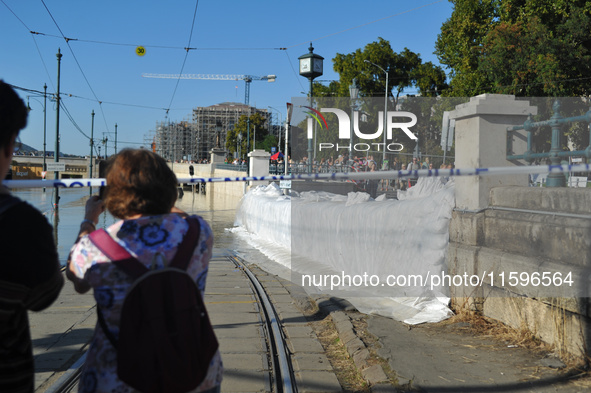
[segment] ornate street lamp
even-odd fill
[[[323,75],[323,57],[317,54],[313,53],[314,48],[310,42],[309,52],[299,57],[299,74],[309,79],[310,85],[309,107],[313,107],[313,80],[317,77]],[[312,143],[312,139],[308,139],[308,172],[312,173],[312,154],[313,148]]]
[[[351,100],[351,122],[350,120],[351,128],[351,146],[355,146],[354,139],[354,131],[353,127],[354,121],[354,112],[356,108],[356,101],[358,98],[360,89],[359,84],[357,78],[353,78],[351,85],[349,87],[350,96]]]
[[[384,145],[383,150],[382,165],[386,158],[386,149],[387,141],[386,137],[387,133],[386,131],[387,123],[387,114],[388,88],[388,72],[382,67],[368,60],[364,60],[364,62],[371,64],[383,71],[385,75],[386,79],[385,95],[384,102],[384,120],[383,125]],[[418,147],[418,142],[417,145]]]

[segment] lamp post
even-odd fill
[[[289,161],[288,146],[289,134],[289,130],[291,118],[293,111],[293,106],[290,102],[286,103],[287,109],[286,114],[286,118],[285,147],[284,155],[285,165],[285,170],[284,174],[287,175],[288,173]]]
[[[108,136],[107,136],[102,139],[102,142],[105,146],[105,159],[109,158],[108,157],[108,153],[107,151],[108,145]],[[103,134],[104,136],[104,133]]]
[[[42,105],[43,107],[43,117],[44,115],[43,122],[43,164],[42,171],[46,173],[47,168],[46,161],[46,119],[47,118],[46,113],[47,88],[47,84],[44,84],[44,95],[43,93],[44,100]],[[41,104],[41,102],[31,96],[27,96],[27,100],[30,98],[34,98],[33,99]],[[33,110],[32,109],[27,101],[27,105],[29,111]],[[43,187],[43,193],[47,190]]]
[[[384,102],[384,121],[383,125],[384,137],[384,144],[383,149],[382,166],[385,161],[386,157],[386,148],[387,142],[386,138],[387,134],[386,130],[387,124],[387,112],[388,88],[388,73],[385,69],[378,65],[369,61],[370,60],[364,60],[364,62],[371,64],[375,66],[384,72],[386,77],[385,97]]]
[[[59,162],[60,149],[59,140],[59,129],[60,107],[60,84],[61,62],[62,55],[60,50],[58,47],[58,52],[56,56],[58,61],[57,70],[57,80],[56,103],[56,132],[55,141],[54,162],[57,163]],[[59,206],[59,188],[56,186],[54,194],[54,206],[56,213]],[[59,179],[59,171],[54,171],[54,179],[57,180]]]
[[[240,170],[242,164],[241,151],[241,146],[243,137],[241,132],[238,135],[238,142],[239,140],[238,147],[238,166]]]
[[[360,91],[359,84],[357,78],[353,78],[351,85],[349,87],[350,96],[351,100],[351,123],[350,121],[351,129],[351,147],[355,146],[354,141],[354,130],[353,126],[354,122],[354,114],[356,107],[356,101],[359,95],[359,89]]]
[[[91,119],[92,119],[91,123],[91,127],[90,148],[90,162],[89,166],[90,172],[90,178],[93,178],[93,155],[94,141],[93,137],[94,133],[94,118],[95,114],[94,110],[92,110],[91,115]],[[92,195],[92,187],[90,187],[90,195]]]
[[[309,95],[309,104],[311,108],[313,105],[313,80],[317,77],[323,75],[323,57],[317,54],[313,53],[314,48],[310,42],[309,52],[299,57],[299,74],[309,79],[310,86]],[[308,139],[308,147],[307,151],[308,155],[308,173],[312,173],[312,151],[313,153],[312,139]]]

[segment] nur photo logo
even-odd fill
[[[299,106],[306,109],[307,119],[307,139],[314,139],[314,125],[318,124],[321,130],[334,131],[329,129],[328,122],[324,114],[331,113],[336,116],[338,130],[335,130],[341,143],[319,142],[318,151],[333,149],[338,150],[345,149],[351,151],[368,151],[372,150],[394,152],[398,152],[404,149],[403,143],[393,142],[394,135],[393,131],[399,129],[410,139],[415,141],[419,139],[410,129],[417,124],[417,116],[411,112],[405,111],[387,111],[384,117],[384,111],[377,111],[377,130],[369,133],[360,130],[360,111],[356,110],[352,111],[353,120],[345,110],[333,107],[321,107],[317,109],[307,106]],[[353,134],[361,142],[353,144],[351,142]],[[380,140],[380,142],[368,142],[373,141]],[[386,133],[383,139],[384,132]]]

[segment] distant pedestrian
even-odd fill
[[[417,158],[413,156],[412,162],[406,168],[410,171],[414,171],[419,170],[421,169],[421,165],[419,163]],[[411,176],[408,181],[408,186],[409,188],[413,186],[417,183],[418,177],[416,176]]]
[[[50,306],[57,297],[64,283],[51,227],[46,218],[37,210],[25,202],[11,195],[2,183],[12,161],[13,152],[21,146],[17,135],[27,124],[27,109],[23,102],[9,85],[0,80],[0,247],[2,255],[0,262],[0,392],[5,393],[17,392],[22,393],[32,393],[34,389],[34,363],[27,311],[40,311]]]
[[[408,186],[408,180],[405,178],[399,178],[395,181],[397,181],[397,188],[401,190],[406,190]],[[404,173],[406,173],[407,169],[407,165],[402,163],[400,171]]]
[[[369,179],[367,183],[369,193],[372,198],[376,198],[377,196],[377,191],[379,183],[379,179]],[[369,172],[377,172],[377,164],[375,161],[373,156],[369,156],[367,162],[367,168]]]
[[[122,219],[106,229],[106,234],[142,264],[151,269],[162,269],[171,263],[190,228],[189,220],[198,221],[200,232],[197,242],[192,245],[189,262],[186,271],[195,282],[203,297],[209,262],[212,255],[213,235],[210,226],[199,216],[189,216],[175,207],[177,178],[161,157],[144,149],[125,149],[108,160],[106,174],[107,184],[103,201],[95,196],[89,198],[77,241],[70,253],[67,270],[68,278],[73,281],[78,292],[83,293],[93,288],[98,310],[103,319],[96,328],[80,378],[79,392],[105,393],[110,392],[137,392],[119,378],[117,351],[110,337],[118,335],[123,302],[127,293],[134,283],[134,279],[125,273],[88,237],[95,231],[99,216],[105,208],[115,217]],[[209,362],[204,379],[192,392],[219,392],[222,376],[222,361],[218,350]]]

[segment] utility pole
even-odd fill
[[[109,158],[108,157],[108,151],[107,153],[108,145],[108,136],[104,136],[102,142],[105,146],[105,159]],[[104,132],[103,135],[105,134]]]
[[[47,171],[46,158],[46,108],[47,90],[47,86],[48,85],[44,84],[44,104],[43,108],[44,112],[44,131],[43,152],[43,171]],[[45,193],[45,189],[44,187],[44,191]]]
[[[115,141],[114,146],[115,154],[117,154],[117,127],[118,127],[116,122],[115,127]]]
[[[89,167],[90,171],[90,178],[93,178],[93,153],[94,141],[93,137],[94,129],[94,118],[95,114],[94,110],[92,110],[91,115],[92,120],[91,123],[91,127],[90,148],[90,163]],[[92,185],[90,188],[90,195],[92,195]]]
[[[59,127],[60,105],[60,73],[61,61],[62,55],[59,48],[58,49],[57,58],[58,62],[57,71],[57,87],[56,104],[57,102],[56,111],[56,134],[55,141],[54,162],[57,163],[59,162]],[[59,188],[55,186],[55,193],[54,206],[56,214],[59,206]],[[59,171],[54,171],[54,179],[58,180],[59,176]]]

